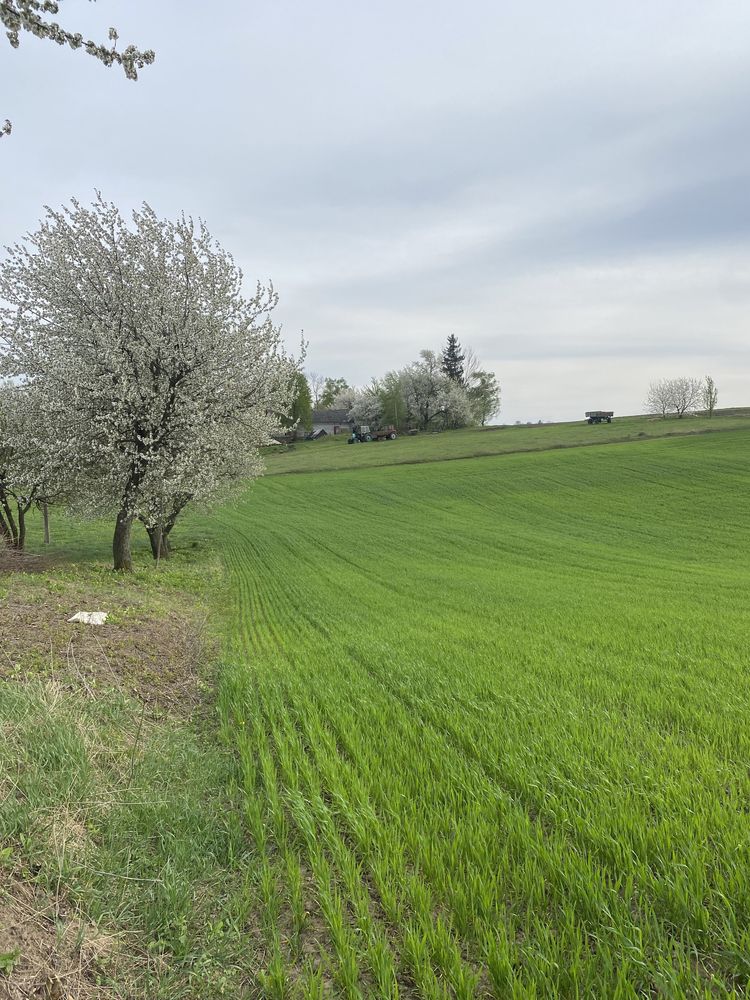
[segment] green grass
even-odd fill
[[[133,968],[100,972],[123,995],[178,997],[528,998],[743,997],[750,981],[750,694],[748,420],[742,413],[679,421],[623,420],[609,426],[565,425],[432,435],[349,448],[342,440],[308,443],[269,458],[270,475],[210,517],[192,513],[175,531],[176,558],[156,571],[139,532],[132,580],[107,570],[112,524],[81,525],[53,515],[53,564],[36,575],[12,577],[0,589],[34,601],[81,590],[126,605],[131,591],[163,613],[198,599],[221,617],[224,664],[218,688],[219,732],[204,722],[147,717],[126,693],[68,688],[39,670],[23,684],[0,686],[0,858],[14,873],[124,936]],[[43,551],[33,524],[31,548]]]
[[[652,416],[616,417],[611,425],[589,425],[584,421],[543,425],[476,428],[440,433],[422,433],[413,437],[401,436],[396,440],[348,446],[347,435],[332,436],[316,441],[300,441],[289,447],[281,446],[269,448],[266,458],[268,475],[304,472],[330,471],[399,464],[408,464],[571,447],[750,428],[750,409],[718,410],[712,419],[691,414],[679,419],[671,417],[666,420]]]
[[[750,762],[747,592],[750,537],[749,432],[696,437],[300,476],[270,476],[218,516],[234,597],[227,629],[228,668],[220,696],[225,738],[237,748],[246,800],[246,821],[256,844],[271,956],[264,979],[267,996],[318,995],[322,977],[346,997],[724,997],[745,995],[750,975]],[[336,443],[299,449],[292,463],[301,472],[320,454],[322,463],[403,457],[412,445],[422,460],[456,454],[477,433],[349,448]],[[559,445],[562,430],[484,432],[488,441],[539,433]],[[571,428],[571,435],[602,438],[620,427]],[[317,957],[304,945],[314,921]]]
[[[228,796],[234,767],[232,757],[185,727],[142,718],[140,707],[125,697],[101,696],[92,701],[83,692],[73,695],[52,682],[32,681],[22,685],[4,684],[0,701],[0,720],[4,735],[0,751],[0,773],[5,794],[0,813],[1,862],[15,878],[35,887],[40,899],[56,900],[63,913],[80,912],[88,924],[118,938],[96,971],[102,983],[111,985],[114,996],[191,997],[234,996],[237,979],[237,937],[230,922],[242,908],[248,884],[238,880],[235,869],[247,855],[241,821]]]
[[[14,667],[4,656],[0,668],[0,913],[4,902],[2,893],[22,884],[33,895],[18,903],[18,917],[32,938],[35,920],[44,926],[54,914],[59,929],[80,926],[80,948],[97,951],[101,935],[112,942],[97,959],[84,984],[62,978],[72,995],[101,983],[104,996],[169,1000],[240,996],[250,973],[248,914],[259,908],[256,866],[243,822],[244,805],[237,798],[237,763],[232,749],[217,739],[211,661],[203,662],[200,684],[209,702],[192,717],[170,714],[150,702],[143,704],[130,687],[142,688],[137,669],[124,681],[120,665],[102,670],[101,656],[86,659],[86,636],[80,634],[73,663],[57,646],[39,655],[30,634],[29,649]],[[108,559],[112,525],[75,523],[56,511],[52,518],[53,546],[41,570],[0,577],[0,599],[45,608],[38,620],[59,619],[61,630],[68,615],[80,607],[110,610],[116,631],[128,636],[131,623],[147,614],[150,621],[178,613],[190,629],[196,601],[209,604],[222,587],[222,570],[208,548],[205,529],[195,523],[191,543],[156,572],[144,538],[135,536],[136,570],[132,577],[112,573]],[[39,524],[33,523],[30,548],[41,552]],[[166,648],[162,670],[180,667]],[[22,970],[27,956],[22,948],[15,964]],[[0,995],[4,995],[3,977],[14,971],[0,969]],[[152,694],[159,677],[143,689]]]

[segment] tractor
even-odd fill
[[[348,440],[348,444],[358,443],[362,443],[381,440],[395,440],[397,436],[396,428],[392,425],[382,428],[375,429],[367,425],[356,425],[353,429],[351,435]]]

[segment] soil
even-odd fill
[[[205,627],[196,608],[150,611],[139,597],[134,604],[132,595],[101,594],[82,584],[56,582],[52,588],[24,588],[22,580],[0,604],[0,680],[21,680],[32,673],[55,677],[58,682],[85,689],[93,696],[98,691],[115,688],[143,702],[156,716],[168,713],[188,718],[200,712],[206,686],[199,673],[199,664],[208,660]],[[106,610],[111,619],[101,626],[67,622],[77,610]]]
[[[96,927],[85,923],[59,903],[45,899],[30,885],[11,875],[0,871],[0,1000],[97,1000],[117,996],[110,989],[99,986],[97,980],[101,969],[115,960],[118,942],[116,938],[100,933]]]

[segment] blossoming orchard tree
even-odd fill
[[[90,208],[75,201],[59,212],[48,208],[39,229],[11,248],[0,268],[0,324],[3,372],[21,381],[37,404],[34,416],[35,447],[28,450],[45,464],[45,479],[87,515],[116,514],[113,548],[115,570],[131,569],[131,525],[140,518],[148,529],[155,556],[168,554],[168,534],[187,503],[213,500],[234,481],[262,471],[258,447],[268,442],[281,414],[288,414],[296,364],[285,354],[270,314],[278,300],[273,288],[258,285],[251,299],[242,296],[242,274],[230,255],[213,240],[203,222],[160,220],[147,204],[133,214],[130,226],[115,206],[98,197]],[[26,478],[39,478],[31,468]]]

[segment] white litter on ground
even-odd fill
[[[67,622],[79,622],[87,624],[100,625],[105,623],[109,613],[99,611],[93,612],[79,611],[70,618]]]

